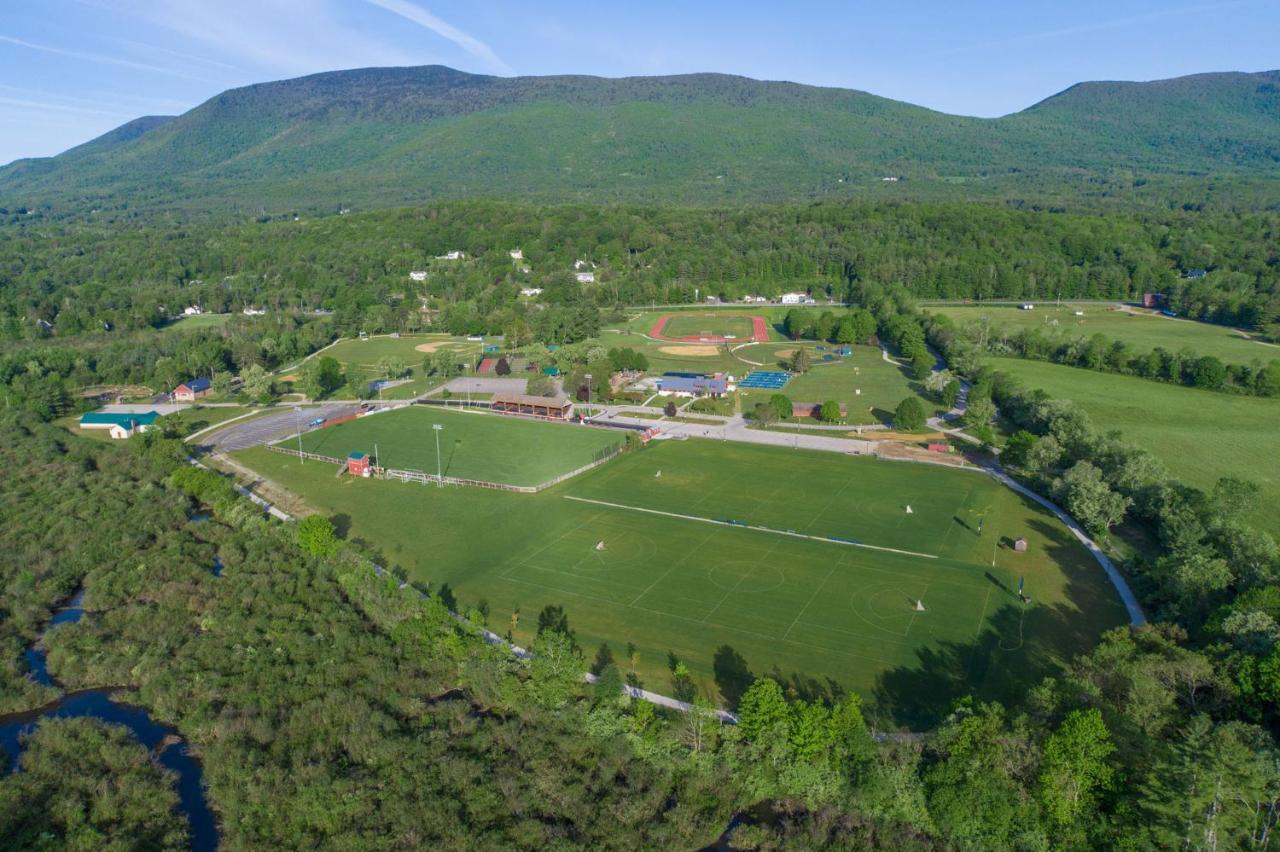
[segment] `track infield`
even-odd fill
[[[660,340],[689,343],[762,342],[769,341],[768,323],[764,316],[711,312],[707,313],[684,313],[666,314],[659,317],[650,329],[649,336]]]
[[[924,725],[939,718],[964,694],[1003,698],[1037,682],[1063,660],[1091,645],[1103,630],[1126,622],[1124,610],[1096,564],[1052,516],[982,474],[812,452],[693,440],[665,443],[630,454],[536,496],[333,477],[333,470],[255,448],[239,458],[342,521],[348,532],[421,585],[448,586],[464,608],[485,602],[491,628],[504,633],[513,625],[517,642],[531,642],[539,611],[548,604],[563,605],[588,657],[606,640],[625,669],[627,643],[637,646],[639,675],[650,690],[669,691],[668,651],[683,659],[712,698],[732,697],[731,663],[739,654],[755,674],[773,674],[808,696],[855,689],[872,702],[878,725]],[[1021,576],[1034,604],[1024,608],[1015,593]],[[1007,544],[1026,536],[1029,552],[1016,554]]]

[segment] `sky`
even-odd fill
[[[1259,71],[1280,67],[1280,3],[1275,0],[880,0],[762,2],[758,0],[644,0],[632,3],[531,0],[0,0],[0,163],[61,152],[143,114],[180,114],[228,88],[329,70],[374,66],[443,64],[471,72],[500,75],[585,74],[624,76],[716,71],[760,78],[857,89],[951,113],[991,117],[1018,111],[1081,80],[1150,80],[1208,71]]]

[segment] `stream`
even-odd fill
[[[144,708],[118,700],[114,696],[128,691],[109,687],[72,692],[36,710],[0,716],[0,746],[9,756],[9,772],[17,771],[23,735],[31,733],[44,718],[93,718],[109,724],[124,725],[147,748],[151,750],[160,764],[176,773],[181,812],[188,818],[192,850],[216,850],[218,842],[217,822],[206,800],[201,764],[189,753],[187,745],[174,727],[154,721]],[[78,622],[83,614],[83,589],[54,614],[40,639],[24,653],[34,682],[51,687],[59,686],[49,674],[43,641],[48,632],[61,624]],[[221,563],[218,559],[213,572],[220,575]]]

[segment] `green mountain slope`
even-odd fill
[[[638,201],[703,204],[859,195],[1008,192],[1135,175],[1220,175],[1270,178],[1280,160],[1280,72],[1205,75],[1153,83],[1091,83],[1078,85],[1021,113],[993,120],[951,116],[865,93],[713,74],[614,79],[575,76],[496,78],[431,66],[335,72],[230,90],[177,118],[143,118],[54,158],[20,161],[0,170],[0,207],[48,207],[54,214],[127,205],[134,209],[330,209],[342,205],[381,206],[474,196],[546,200]]]

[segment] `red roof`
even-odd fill
[[[930,442],[932,443],[927,444],[927,450],[933,452],[949,452],[951,449],[950,445],[946,443]]]

